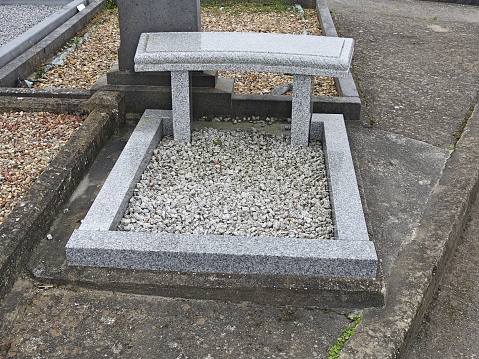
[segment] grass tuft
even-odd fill
[[[343,348],[345,344],[349,339],[352,335],[354,335],[356,327],[360,322],[361,319],[360,316],[354,316],[351,320],[350,326],[347,329],[343,331],[342,335],[336,339],[336,343],[330,348],[328,355],[328,359],[338,359]]]

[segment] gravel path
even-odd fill
[[[105,9],[91,21],[86,30],[92,29],[83,43],[73,52],[66,57],[63,66],[58,66],[45,74],[34,86],[40,88],[81,88],[88,89],[93,86],[100,76],[106,73],[117,60],[117,54],[120,38],[117,9]],[[201,12],[202,31],[232,31],[267,32],[301,34],[307,29],[308,34],[317,35],[321,34],[320,26],[314,9],[304,9],[305,19],[304,21],[299,13],[289,10],[261,11],[253,11],[243,7],[238,9],[233,5],[225,5],[221,7],[202,7]],[[269,94],[272,88],[283,86],[292,81],[292,77],[273,73],[260,73],[232,72],[220,71],[220,77],[235,78],[235,93]],[[334,80],[328,77],[314,77],[314,95],[337,96]]]
[[[32,113],[17,112],[0,114],[0,225],[16,205],[21,202],[22,196],[43,170],[59,151],[61,147],[65,144],[77,128],[81,125],[83,118],[79,116],[69,115],[61,115],[44,112]]]
[[[209,128],[193,132],[191,144],[185,145],[169,138],[161,141],[135,190],[126,213],[119,226],[119,230],[171,233],[185,233],[254,236],[267,236],[299,238],[331,239],[333,231],[323,152],[319,143],[313,144],[306,148],[291,146],[289,137],[266,135],[253,131],[227,131]]]
[[[4,45],[16,37],[20,35],[42,21],[46,18],[62,8],[62,6],[30,5],[0,5],[0,46]]]

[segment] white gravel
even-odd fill
[[[205,128],[192,133],[192,144],[185,145],[168,138],[161,141],[135,190],[132,198],[118,229],[129,231],[146,231],[166,233],[182,233],[305,238],[332,239],[333,227],[323,154],[319,142],[305,148],[290,146],[290,139],[277,135],[266,135],[250,131],[229,131]]]
[[[62,6],[30,5],[0,5],[0,46],[4,45],[42,21],[46,18],[62,8]]]

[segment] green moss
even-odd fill
[[[459,140],[468,122],[471,117],[478,102],[478,100],[476,100],[470,107],[467,113],[466,114],[464,119],[461,125],[460,130],[459,132],[455,134],[455,139],[458,140]]]
[[[115,1],[113,0],[106,0],[105,7],[105,8],[109,9],[113,9],[117,7]]]

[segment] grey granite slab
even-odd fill
[[[189,71],[172,71],[171,76],[172,110],[173,116],[173,133],[174,139],[188,144],[191,140],[191,117],[192,111],[191,104],[190,75]]]
[[[310,134],[310,127],[312,112],[312,77],[305,75],[293,75],[293,82],[292,107],[292,113],[291,117],[292,121],[291,136],[291,143],[295,145],[304,146],[308,146]]]
[[[218,273],[296,275],[365,278],[375,278],[377,263],[373,242],[356,241],[358,242],[264,237],[239,237],[165,234],[142,232],[106,232],[75,230],[66,249],[67,260],[70,265],[108,267],[186,272],[205,272]]]
[[[313,115],[311,134],[322,135],[324,149],[331,152],[325,158],[329,174],[337,236],[334,240],[295,239],[285,238],[197,235],[175,235],[156,233],[114,231],[129,199],[135,181],[146,165],[144,159],[150,157],[153,143],[160,139],[164,128],[171,128],[171,120],[164,119],[168,112],[157,110],[146,111],[79,229],[74,232],[66,246],[67,264],[75,266],[89,266],[189,272],[296,275],[375,279],[378,262],[374,244],[368,239],[348,143],[342,115]],[[337,179],[341,177],[351,177],[347,180]]]
[[[164,32],[160,33],[145,33],[141,35],[135,57],[135,72],[154,71],[190,70],[236,70],[285,73],[308,75],[337,76],[339,77],[348,75],[354,48],[354,40],[350,38],[343,38],[320,36],[265,33],[214,32]]]
[[[330,195],[337,238],[341,240],[364,240],[368,241],[369,237],[365,220],[352,158],[349,143],[343,118],[343,116],[338,114],[313,114],[312,119],[312,127],[323,126],[323,131],[314,130],[310,131],[315,134],[321,133],[324,144],[325,160],[330,187]]]
[[[106,231],[115,229],[125,210],[134,188],[140,177],[150,160],[153,151],[165,132],[170,128],[171,111],[158,111],[146,110],[115,165],[111,171],[101,190],[79,228],[86,230]]]
[[[189,91],[190,85],[186,72],[194,70],[228,70],[267,71],[294,74],[294,83],[292,105],[292,143],[301,146],[308,146],[311,115],[311,75],[334,76],[348,76],[354,47],[354,40],[349,38],[266,33],[206,32],[166,32],[162,33],[145,33],[141,35],[135,57],[135,72],[172,71],[172,94],[174,133],[174,138],[183,142],[190,142],[191,103]]]

